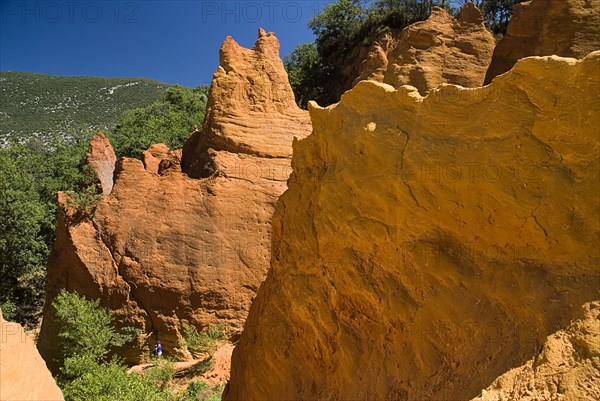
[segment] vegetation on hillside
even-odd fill
[[[168,88],[161,100],[147,107],[134,109],[126,111],[123,116],[116,125],[115,129],[109,135],[118,157],[140,157],[141,153],[151,145],[157,143],[164,143],[172,149],[181,147],[195,126],[200,127],[204,119],[208,92],[208,87],[202,86],[194,89],[178,86]]]
[[[0,145],[10,141],[23,143],[35,137],[45,144],[47,139],[52,140],[57,134],[66,139],[74,138],[78,140],[81,135],[91,130],[106,130],[114,126],[126,109],[145,107],[159,100],[169,85],[158,81],[141,78],[72,77],[66,76],[58,76],[21,72],[0,72]]]
[[[50,134],[43,139],[34,138],[13,140],[0,147],[0,255],[0,273],[2,277],[0,284],[0,305],[7,320],[15,320],[30,328],[38,323],[43,305],[47,258],[54,243],[57,207],[56,191],[69,191],[74,206],[84,214],[89,214],[98,195],[92,184],[94,180],[84,166],[88,143],[94,131],[89,130],[69,139],[60,134]],[[119,156],[141,157],[141,151],[154,143],[163,142],[173,148],[182,147],[185,140],[195,125],[200,126],[204,117],[207,89],[203,87],[196,89],[174,86],[164,91],[162,98],[146,107],[126,112],[112,132],[107,132]]]
[[[79,295],[62,290],[53,303],[60,328],[59,337],[62,354],[61,373],[56,379],[67,401],[107,400],[136,401],[218,401],[222,390],[222,386],[210,386],[200,381],[192,381],[186,390],[177,392],[169,386],[175,374],[173,363],[165,357],[154,361],[154,366],[142,374],[136,373],[127,373],[127,368],[119,358],[109,356],[110,347],[124,345],[132,339],[130,335],[117,332],[114,326],[111,311],[100,307],[98,300],[90,301]]]
[[[86,179],[82,169],[88,142],[82,139],[74,144],[65,142],[62,138],[54,138],[51,149],[42,145],[36,140],[31,140],[25,144],[14,144],[5,148],[0,148],[0,235],[0,273],[2,277],[0,284],[0,305],[7,320],[15,320],[29,327],[35,326],[39,320],[43,303],[46,272],[46,261],[55,238],[56,198],[56,191],[79,191],[80,186],[85,185]]]
[[[376,38],[385,33],[394,30],[400,30],[413,23],[427,19],[431,13],[432,7],[437,6],[444,8],[452,13],[456,13],[467,0],[452,1],[448,0],[376,0],[372,1],[350,0],[337,0],[326,7],[308,23],[316,38],[314,43],[301,44],[289,55],[285,57],[284,62],[299,106],[305,108],[309,100],[314,100],[324,106],[338,101],[340,83],[343,78],[341,71],[344,64],[349,63],[348,56],[356,46],[368,46]],[[512,6],[520,0],[475,0],[476,5],[483,11],[485,24],[495,35],[503,35],[510,19]]]

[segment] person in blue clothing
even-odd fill
[[[162,345],[160,341],[158,341],[155,346],[153,353],[157,358],[160,358],[162,355]]]

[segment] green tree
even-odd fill
[[[66,377],[80,376],[86,369],[81,369],[78,360],[83,362],[92,361],[105,361],[111,346],[122,346],[125,342],[125,338],[117,333],[113,325],[111,312],[99,306],[99,300],[89,301],[75,293],[70,293],[62,289],[53,302],[53,306],[56,311],[56,318],[61,328],[59,335],[61,349],[65,363],[63,369]]]
[[[316,45],[319,52],[322,56],[326,57],[330,55],[351,50],[353,39],[359,31],[363,22],[366,17],[366,10],[361,0],[338,0],[325,7],[323,11],[309,20],[308,25],[316,37]]]
[[[140,158],[142,152],[154,143],[164,143],[171,148],[181,148],[195,126],[201,126],[205,115],[208,88],[204,86],[193,89],[179,86],[169,87],[165,93],[162,100],[144,108],[139,108],[127,111],[116,125],[115,129],[109,135],[118,157],[131,157]]]
[[[34,327],[40,318],[44,295],[45,269],[46,261],[55,238],[56,192],[60,190],[76,190],[83,177],[80,167],[84,164],[86,146],[81,143],[67,142],[58,138],[50,138],[54,146],[49,148],[37,140],[31,140],[24,144],[10,144],[0,150],[0,162],[2,166],[0,170],[0,272],[2,279],[0,286],[0,303],[7,312],[7,318],[13,319],[28,327]]]
[[[300,45],[295,48],[293,52],[284,58],[284,64],[287,71],[290,83],[294,91],[296,102],[301,108],[306,108],[309,100],[321,99],[325,96],[327,89],[327,83],[331,81],[331,77],[333,72],[333,66],[325,61],[319,54],[314,43],[311,42]]]
[[[75,293],[69,293],[63,289],[53,302],[60,328],[59,337],[63,358],[62,373],[58,381],[67,400],[72,401],[98,400],[103,401],[115,400],[130,401],[146,400],[151,401],[161,401],[174,399],[174,395],[161,382],[157,383],[156,378],[172,377],[173,369],[167,371],[161,366],[154,368],[147,377],[135,373],[127,374],[127,368],[116,358],[108,359],[110,347],[121,346],[131,339],[130,335],[117,332],[114,326],[111,312],[99,306],[99,300],[91,301]]]
[[[0,284],[0,302],[8,320],[15,319],[22,320],[31,308],[39,307],[41,303],[40,293],[43,293],[44,275],[43,268],[48,250],[41,232],[48,211],[36,190],[31,176],[19,169],[19,165],[7,151],[0,151],[0,163],[2,167],[0,171],[0,273],[2,277]]]

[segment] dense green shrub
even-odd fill
[[[0,148],[0,239],[0,303],[7,318],[13,319],[30,328],[38,323],[44,298],[45,268],[47,257],[55,239],[56,205],[56,192],[60,190],[67,191],[78,191],[84,176],[82,172],[87,144],[90,134],[79,142],[70,142],[57,138],[52,139],[53,144],[50,148],[36,140],[29,141],[24,144],[12,144],[5,148]]]
[[[175,396],[165,387],[174,374],[173,364],[165,359],[142,376],[136,373],[128,374],[127,369],[117,358],[108,359],[109,349],[114,346],[120,346],[132,339],[132,335],[117,332],[113,324],[111,311],[100,307],[98,300],[90,301],[79,295],[62,290],[53,302],[60,329],[59,335],[62,358],[61,374],[58,380],[66,399],[70,401],[105,400],[118,400],[133,401],[146,400],[155,401],[172,400]]]
[[[188,384],[187,394],[184,401],[220,401],[221,397],[224,387],[219,384],[212,386],[203,381],[193,381]]]
[[[183,323],[182,328],[184,340],[183,338],[184,346],[194,355],[207,354],[212,355],[216,350],[219,341],[224,338],[223,329],[221,325],[217,325],[211,324],[207,329],[200,331],[194,326],[184,323]]]
[[[154,143],[164,143],[171,148],[181,148],[195,126],[200,127],[204,118],[207,99],[208,88],[204,86],[193,89],[179,86],[169,87],[163,96],[163,99],[147,107],[130,110],[126,112],[116,125],[115,129],[109,135],[118,157],[131,157],[140,158],[142,152]]]

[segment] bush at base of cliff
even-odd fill
[[[118,333],[113,326],[111,312],[99,306],[99,301],[90,301],[77,294],[62,290],[53,303],[61,329],[59,335],[63,358],[59,383],[67,400],[78,401],[96,400],[105,401],[112,400],[133,401],[144,400],[153,401],[174,399],[172,393],[164,388],[172,376],[173,368],[167,370],[162,365],[152,369],[146,378],[136,373],[128,374],[127,367],[115,358],[107,360],[110,347],[123,345],[131,339],[129,335]]]
[[[95,400],[96,401],[111,401],[115,400],[126,401],[137,401],[141,400],[154,401],[162,401],[173,399],[172,395],[159,387],[149,378],[144,377],[136,373],[128,374],[126,367],[114,359],[106,364],[101,364],[90,362],[85,373],[70,382],[62,383],[63,393],[66,400],[79,401]]]
[[[224,338],[223,330],[222,326],[211,324],[206,330],[198,331],[196,327],[184,323],[182,326],[184,335],[184,346],[187,348],[189,352],[196,356],[203,354],[207,354],[211,355],[215,352],[219,341]]]
[[[192,381],[189,385],[187,391],[187,396],[181,401],[220,401],[223,390],[223,386],[219,384],[212,386],[203,381]]]

